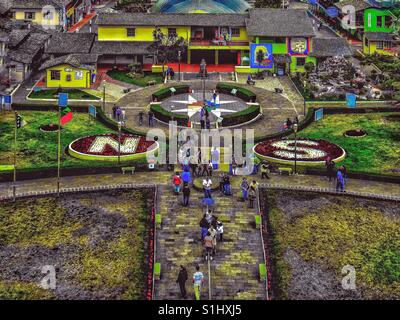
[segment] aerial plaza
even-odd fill
[[[261,1],[96,1],[71,2],[66,5],[34,0],[30,5],[18,0],[0,6],[0,59],[0,300],[149,300],[154,315],[176,315],[177,310],[160,301],[177,299],[186,303],[234,300],[257,300],[264,311],[272,300],[396,300],[400,298],[400,91],[397,11],[370,1],[332,1],[331,5],[312,1],[269,7]],[[355,6],[361,30],[341,30],[332,8],[339,10],[344,3]],[[42,15],[43,5],[54,6],[53,20]]]

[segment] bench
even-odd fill
[[[253,80],[247,80],[247,84],[250,85],[254,85],[257,83]]]
[[[154,279],[156,280],[160,280],[161,278],[161,263],[157,262],[154,265]]]
[[[147,82],[147,86],[151,86],[156,85],[156,81],[154,80],[149,81]]]
[[[288,173],[286,174],[291,175],[293,173],[293,169],[288,167],[280,167],[278,168],[279,174]]]
[[[260,281],[265,281],[267,276],[267,273],[266,266],[263,262],[263,264],[259,264],[259,273]]]
[[[123,93],[126,94],[130,92],[132,90],[129,88],[125,88],[127,89],[123,89]]]
[[[160,215],[159,213],[155,215],[155,223],[157,228],[160,229],[161,229],[162,219],[161,213]]]
[[[282,94],[283,93],[283,89],[279,88],[274,88],[275,92],[275,93],[279,93]]]
[[[122,168],[122,172],[124,175],[126,171],[131,171],[131,174],[134,174],[135,170],[135,167],[124,167]]]
[[[261,226],[261,215],[255,215],[255,221],[256,227],[258,230]]]

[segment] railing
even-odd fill
[[[154,230],[153,239],[153,270],[151,270],[152,274],[152,294],[151,299],[154,300],[155,288],[154,266],[155,262],[156,264],[157,246],[157,229],[155,221],[155,216],[157,212],[157,205],[158,189],[157,185],[155,185],[154,198],[154,202],[152,212],[152,222]]]
[[[259,188],[257,191],[257,212],[260,216],[261,217],[260,230],[260,234],[262,246],[264,262],[266,270],[265,285],[266,299],[269,300],[270,298],[268,285],[269,281],[268,274],[268,265],[269,261],[267,261],[267,255],[266,253],[264,240],[263,233],[263,222],[261,214],[260,199]]]
[[[226,41],[222,39],[221,40],[215,39],[201,39],[191,38],[190,41],[189,45],[194,46],[247,46],[249,45],[249,41]]]

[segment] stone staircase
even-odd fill
[[[211,287],[212,299],[220,300],[225,299],[264,299],[264,283],[258,281],[258,264],[263,262],[263,255],[260,235],[254,224],[254,218],[255,210],[247,208],[245,203],[237,201],[238,195],[227,197],[221,196],[218,192],[214,192],[213,196],[215,200],[214,213],[224,224],[224,242],[217,244],[217,252],[211,264]],[[200,265],[200,270],[204,273],[206,281],[202,291],[202,299],[206,300],[209,296],[208,283],[209,279],[208,270],[208,264],[202,257],[203,248],[200,239],[200,231],[199,223],[205,209],[202,205],[203,194],[192,189],[191,192],[190,207],[186,208],[181,205],[182,197],[173,195],[171,187],[161,187],[159,198],[159,211],[162,215],[162,229],[157,231],[157,254],[156,261],[161,263],[161,279],[155,282],[155,300],[181,299],[179,288],[176,281],[180,265],[184,265],[188,271],[189,279],[187,283],[188,299],[194,299],[192,279],[196,264]]]

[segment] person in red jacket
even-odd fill
[[[173,178],[174,189],[175,193],[179,193],[180,191],[181,186],[182,182],[182,180],[180,175],[177,171]]]

